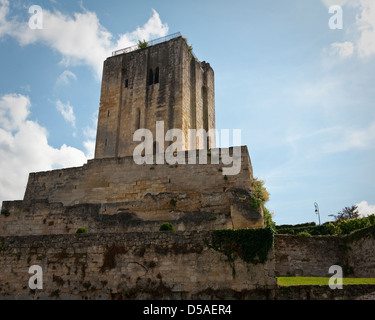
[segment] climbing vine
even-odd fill
[[[254,264],[261,263],[265,263],[267,259],[269,250],[273,247],[274,239],[274,233],[272,229],[268,228],[261,228],[257,229],[242,229],[234,230],[230,229],[226,230],[216,230],[212,232],[211,241],[211,248],[224,254],[232,264],[237,258],[241,258],[245,262]]]

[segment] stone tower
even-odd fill
[[[140,143],[133,141],[133,135],[136,130],[142,128],[149,129],[155,135],[156,121],[164,121],[164,133],[170,129],[182,129],[185,139],[183,149],[195,149],[194,141],[188,145],[188,129],[203,129],[207,131],[215,128],[214,72],[208,63],[197,61],[186,40],[179,33],[168,37],[154,45],[153,41],[145,48],[141,49],[134,47],[115,52],[104,63],[98,124],[95,155],[95,159],[132,156],[134,148]],[[215,148],[215,138],[209,142],[208,148]],[[164,145],[164,150],[171,141]]]
[[[150,42],[148,47],[142,49],[130,48],[116,52],[104,62],[95,157],[82,166],[42,172],[30,173],[23,201],[3,201],[2,210],[8,214],[0,214],[0,235],[30,235],[75,233],[79,227],[85,227],[93,233],[112,233],[158,231],[163,222],[173,223],[177,230],[201,230],[255,228],[264,226],[262,207],[254,208],[252,187],[253,171],[247,147],[215,148],[215,141],[210,139],[210,152],[195,151],[199,146],[196,139],[189,147],[192,152],[178,152],[189,160],[193,157],[197,161],[173,164],[163,163],[137,163],[133,156],[134,149],[139,145],[139,141],[133,141],[133,133],[140,128],[148,129],[156,136],[157,123],[164,122],[164,133],[170,129],[180,129],[185,135],[185,150],[188,149],[189,129],[203,129],[207,132],[215,127],[214,72],[208,63],[198,62],[184,39],[179,33],[164,39]],[[227,168],[237,167],[236,173],[226,175]],[[201,153],[206,155],[207,162],[199,162]],[[160,140],[166,148],[171,141]]]

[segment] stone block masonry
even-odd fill
[[[248,204],[251,195],[252,169],[246,146],[242,147],[241,170],[237,176],[223,176],[222,172],[223,164],[210,164],[209,159],[207,164],[163,165],[136,165],[131,157],[90,160],[87,164],[81,167],[34,173],[30,174],[28,183],[23,201],[3,202],[3,209],[8,215],[0,215],[0,236],[74,233],[80,227],[85,227],[91,232],[117,232],[158,231],[161,224],[166,221],[173,223],[177,230],[208,230],[228,228],[263,227],[263,215],[261,210],[253,210]]]
[[[321,277],[331,277],[328,273],[330,266],[339,264],[340,265],[343,259],[344,252],[341,249],[341,240],[339,237],[325,236],[319,236],[305,237],[297,235],[277,235],[275,236],[276,268],[276,274],[279,276],[294,276]]]
[[[87,164],[81,167],[34,173],[30,174],[24,198],[26,202],[34,200],[47,200],[51,202],[61,202],[65,205],[70,205],[86,203],[116,203],[143,199],[146,194],[168,193],[197,195],[212,194],[224,194],[228,188],[245,189],[251,189],[252,169],[248,152],[246,147],[242,147],[241,160],[241,171],[238,175],[223,177],[222,170],[225,164],[210,164],[210,158],[207,164],[199,164],[198,158],[196,164],[154,165],[139,165],[134,162],[133,157],[99,159],[89,160]]]
[[[317,236],[305,237],[297,235],[275,235],[275,264],[276,268],[275,272],[277,276],[331,277],[333,275],[328,273],[330,266],[335,265],[341,266],[345,277],[350,277],[371,278],[375,277],[375,225],[367,228],[359,230],[348,235],[336,236]]]
[[[236,271],[234,276],[232,265],[226,256],[210,247],[211,231],[190,232],[176,232],[91,234],[5,237],[0,237],[0,299],[264,299],[273,297],[275,287],[273,249],[269,251],[267,262],[257,264],[247,263],[240,259],[235,260],[234,265]],[[40,265],[43,271],[43,289],[30,290],[28,283],[31,276],[28,272],[31,265]]]

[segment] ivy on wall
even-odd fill
[[[265,263],[267,259],[269,250],[273,247],[274,239],[274,233],[272,229],[268,228],[260,228],[256,229],[240,229],[234,230],[230,229],[224,230],[213,230],[211,237],[211,242],[210,247],[222,253],[227,257],[229,262],[233,263],[237,258],[241,258],[245,262],[254,264],[261,263]]]

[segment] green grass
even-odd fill
[[[309,285],[328,285],[329,283],[329,277],[277,277],[277,281],[278,285],[283,286],[288,286]],[[343,278],[343,284],[345,285],[368,284],[375,284],[375,278]]]

